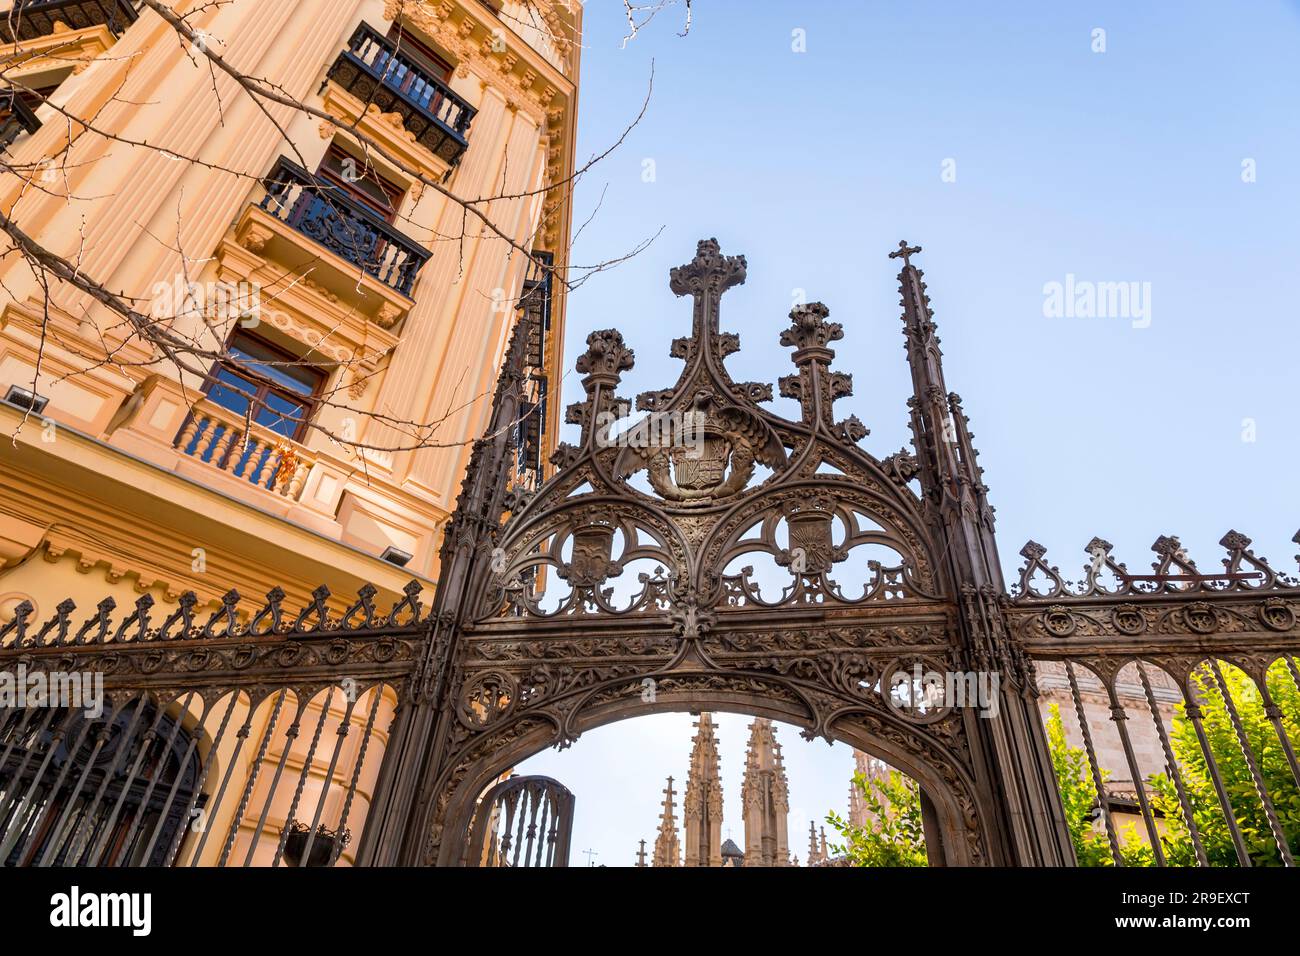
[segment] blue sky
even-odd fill
[[[1300,336],[1295,283],[1300,222],[1300,6],[1296,2],[999,4],[696,0],[692,30],[680,38],[683,6],[668,7],[625,48],[621,2],[588,2],[579,107],[579,160],[605,149],[637,113],[654,61],[654,90],[648,113],[619,150],[589,173],[576,191],[576,221],[604,203],[573,249],[578,264],[616,257],[663,227],[662,235],[640,256],[587,282],[569,299],[568,368],[592,329],[618,326],[638,357],[623,394],[672,385],[681,364],[667,357],[668,341],[689,329],[689,307],[667,289],[667,269],[690,259],[697,239],[716,235],[726,252],[747,255],[750,279],[724,298],[722,328],[740,333],[743,351],[728,361],[737,379],[772,381],[792,368],[777,339],[797,289],[826,304],[845,330],[835,365],[854,374],[855,396],[838,404],[873,430],[861,447],[881,457],[909,442],[905,404],[909,391],[891,250],[902,237],[918,244],[944,349],[948,386],[962,395],[995,507],[1004,571],[1013,576],[1022,543],[1034,537],[1064,571],[1079,571],[1089,538],[1100,534],[1133,571],[1146,570],[1156,536],[1175,533],[1204,570],[1219,566],[1218,539],[1231,527],[1247,534],[1275,566],[1295,571],[1300,426],[1294,413]],[[662,717],[662,731],[606,728],[549,766],[580,795],[575,851],[592,843],[607,863],[652,833],[663,775],[684,773],[691,725]],[[1046,317],[1044,287],[1074,281],[1150,283],[1150,319]],[[816,747],[822,755],[793,786],[797,805],[842,807],[851,761],[845,748],[804,744],[786,729],[787,753]],[[583,831],[583,808],[615,792],[641,794],[618,825]],[[602,771],[600,750],[633,749],[643,758],[618,781]],[[564,380],[565,402],[581,397],[575,375]],[[807,52],[792,51],[795,30],[802,30]],[[1097,28],[1105,30],[1105,52],[1093,52]],[[778,398],[772,408],[791,416],[792,404]],[[1242,181],[1248,159],[1256,181]]]

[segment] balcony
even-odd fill
[[[74,31],[105,26],[114,37],[120,36],[139,16],[138,4],[129,0],[16,0],[11,9],[0,14],[0,43],[34,40],[55,34],[57,24],[62,23]]]
[[[342,52],[330,68],[327,77],[362,104],[361,113],[372,103],[382,114],[394,114],[414,141],[451,167],[458,162],[468,146],[468,130],[476,110],[413,58],[400,51],[398,44],[364,22],[355,31],[346,50]]]
[[[264,489],[289,501],[297,501],[313,462],[303,446],[261,426],[249,428],[244,418],[208,401],[199,401],[186,419],[174,442],[176,451],[210,466],[217,471]]]
[[[525,356],[524,402],[521,408],[515,439],[517,449],[516,481],[533,489],[541,483],[547,427],[548,391],[547,347],[551,323],[551,271],[538,265],[553,266],[554,258],[552,253],[534,250],[528,263],[519,301],[519,308],[530,319],[528,340]]]
[[[553,253],[534,249],[525,267],[526,271],[519,300],[519,307],[527,313],[531,321],[527,362],[536,373],[545,372],[547,344],[551,326]]]
[[[264,182],[266,194],[258,207],[279,222],[312,241],[393,291],[409,299],[417,273],[432,253],[403,234],[364,205],[319,181],[299,165],[282,156]]]

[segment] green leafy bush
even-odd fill
[[[826,821],[838,832],[845,843],[831,846],[831,854],[846,856],[852,866],[885,867],[923,867],[928,863],[924,833],[919,789],[916,783],[898,771],[890,770],[885,779],[870,779],[860,773],[853,774],[853,785],[859,792],[869,813],[874,814],[874,822],[866,826],[855,825],[831,811]]]
[[[875,819],[869,826],[855,826],[832,811],[826,819],[845,841],[832,849],[856,866],[924,866],[927,862],[918,786],[911,779],[892,769],[885,779],[869,779],[856,772],[852,781]],[[1205,666],[1192,676],[1201,704],[1202,725],[1253,866],[1279,866],[1283,862],[1255,783],[1215,675]],[[1265,711],[1263,698],[1247,675],[1235,667],[1220,665],[1232,701],[1292,854],[1300,857],[1300,793],[1276,730]],[[1098,798],[1085,749],[1068,745],[1058,704],[1051,704],[1046,721],[1048,745],[1074,850],[1080,866],[1114,866],[1107,833],[1094,824]],[[1169,739],[1209,865],[1230,867],[1239,865],[1236,852],[1196,730],[1184,703],[1177,704]],[[1148,779],[1151,806],[1161,818],[1161,847],[1169,866],[1197,866],[1197,856],[1174,780],[1164,772]],[[1268,673],[1268,687],[1291,745],[1300,752],[1300,691],[1283,660],[1276,661]],[[1155,866],[1154,853],[1135,824],[1128,824],[1119,835],[1121,857],[1126,866]],[[1111,771],[1101,767],[1103,786]]]

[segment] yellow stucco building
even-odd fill
[[[581,5],[557,0],[244,0],[214,5],[172,0],[181,28],[140,0],[41,1],[0,17],[0,67],[6,87],[0,213],[28,238],[148,318],[146,334],[78,282],[61,280],[11,247],[0,268],[0,624],[24,601],[41,620],[68,597],[85,613],[108,595],[122,609],[151,594],[164,616],[191,590],[205,615],[231,587],[253,600],[279,585],[287,606],[304,607],[323,583],[343,606],[369,581],[389,606],[412,578],[435,587],[440,531],[453,508],[472,439],[482,431],[496,372],[519,307],[537,309],[541,333],[532,344],[534,415],[521,424],[520,479],[536,482],[556,441],[557,417],[547,405],[548,384],[557,394],[566,299],[560,280],[569,254]],[[180,362],[165,353],[169,334],[196,346]],[[345,719],[341,693],[311,705],[332,708],[328,721]],[[469,214],[454,198],[487,200]],[[351,767],[346,753],[333,772],[344,780]],[[364,724],[367,708],[359,704],[347,719]],[[287,745],[277,730],[267,755]]]

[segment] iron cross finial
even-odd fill
[[[900,240],[898,249],[888,254],[891,259],[901,257],[904,261],[905,266],[910,265],[910,255],[919,253],[923,250],[921,246],[909,247],[906,240]]]

